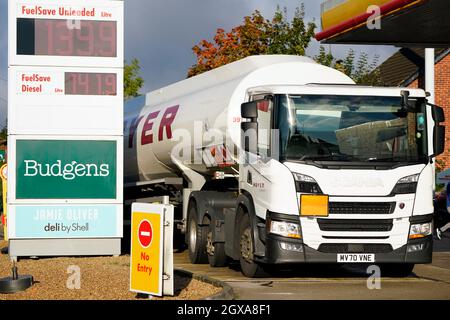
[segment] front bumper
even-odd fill
[[[329,249],[325,251],[320,247],[316,250],[304,244],[301,239],[291,239],[271,234],[260,235],[265,243],[265,256],[260,258],[258,262],[269,264],[285,264],[308,263],[337,263],[337,253],[360,253],[375,254],[375,263],[405,263],[422,264],[431,263],[432,259],[433,245],[433,239],[431,235],[424,238],[408,240],[407,244],[395,250],[381,250],[377,252],[377,245],[371,244],[366,242],[346,244],[336,244],[336,250],[334,251]],[[278,219],[287,217],[284,215],[276,215]],[[290,246],[291,250],[285,248]],[[292,217],[288,219],[292,222]]]
[[[266,244],[266,254],[261,262],[269,264],[284,264],[307,263],[337,263],[337,253],[374,253],[372,252],[352,252],[348,251],[344,252],[328,253],[323,252],[311,248],[299,241],[294,241],[286,239],[281,240],[268,237]],[[433,240],[431,235],[425,238],[410,240],[406,245],[387,253],[375,253],[375,263],[409,263],[420,264],[431,263],[432,259]],[[281,247],[282,242],[292,244],[303,249],[300,251],[296,251],[286,250]],[[408,252],[413,246],[422,248],[416,251]]]

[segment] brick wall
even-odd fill
[[[445,153],[438,158],[445,162],[445,166],[446,168],[450,167],[450,101],[450,55],[448,55],[439,62],[436,66],[435,70],[436,104],[444,109],[444,112],[446,120],[445,124],[446,126],[446,140]]]
[[[446,141],[445,152],[437,158],[445,163],[445,168],[450,168],[450,54],[435,65],[435,92],[436,90],[435,104],[442,107],[444,110],[446,120],[445,124],[446,128]],[[413,88],[424,88],[424,80],[423,76],[411,83],[408,87]]]

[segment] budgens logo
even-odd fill
[[[103,164],[81,163],[74,161],[64,164],[62,160],[57,160],[53,163],[40,163],[34,160],[24,160],[25,169],[24,174],[25,177],[59,177],[65,180],[73,180],[79,177],[108,177],[110,174],[110,168],[109,164]]]
[[[15,190],[17,199],[116,199],[119,194],[117,169],[117,141],[107,140],[16,140],[16,183]]]

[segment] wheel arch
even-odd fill
[[[248,214],[252,230],[253,242],[255,245],[254,251],[254,255],[261,258],[265,256],[265,245],[262,241],[260,237],[258,225],[259,224],[264,222],[258,217],[257,217],[254,205],[253,197],[249,192],[245,190],[241,190],[241,194],[238,196],[237,201],[236,213],[235,226],[234,225],[235,230],[239,230],[240,221],[243,214]],[[234,252],[236,256],[240,254],[240,239],[236,239],[234,246]],[[241,207],[243,210],[239,210]]]

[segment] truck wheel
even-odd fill
[[[199,226],[197,221],[198,217],[195,203],[190,203],[188,211],[188,248],[189,256],[191,263],[196,264],[207,263],[206,246],[206,237],[207,227]]]
[[[267,274],[262,267],[262,266],[255,262],[254,261],[254,243],[252,235],[252,232],[249,215],[244,213],[244,214],[240,221],[239,226],[240,255],[240,264],[242,273],[247,277],[252,278],[262,277],[267,276]]]
[[[214,227],[210,223],[210,227],[208,231],[206,249],[208,256],[208,260],[211,267],[221,267],[225,266],[227,261],[227,257],[225,253],[225,244],[221,242],[219,243],[220,242],[213,243],[212,234],[212,230],[210,229]]]
[[[405,277],[409,276],[412,272],[414,268],[414,264],[383,264],[385,265],[381,265],[381,274],[382,276],[393,277]]]

